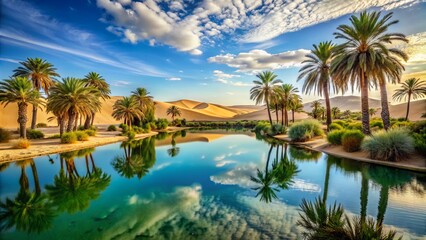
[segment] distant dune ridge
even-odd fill
[[[166,115],[166,109],[173,105],[180,107],[182,115],[178,118],[184,118],[188,121],[226,121],[249,120],[267,120],[268,118],[265,106],[246,105],[224,106],[218,104],[208,103],[185,99],[171,102],[165,102],[155,101],[156,113],[156,118],[166,118],[171,120],[171,117]],[[112,117],[112,106],[116,100],[123,97],[118,96],[113,96],[102,104],[101,112],[95,114],[95,124],[117,124],[121,122],[116,120]],[[10,104],[5,108],[0,106],[0,127],[7,128],[14,128],[18,127],[17,118],[17,104]],[[356,96],[338,96],[330,99],[332,107],[336,106],[343,110],[360,111],[360,98]],[[409,119],[414,121],[419,120],[422,113],[426,112],[426,99],[414,101],[411,104]],[[390,105],[391,116],[396,118],[405,117],[406,109],[406,103]],[[37,123],[48,123],[48,125],[55,126],[56,122],[48,122],[47,118],[53,115],[48,114],[43,110],[38,112]],[[370,99],[370,108],[380,108],[380,100]],[[295,120],[308,118],[307,113],[295,113]],[[28,121],[27,125],[29,128],[31,121],[32,107],[28,107]],[[304,104],[305,111],[311,111],[310,102]],[[276,119],[274,112],[271,112],[273,119]],[[380,117],[380,110],[376,115]],[[279,120],[282,114],[279,111]],[[289,115],[291,120],[291,111]]]

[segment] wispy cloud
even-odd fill
[[[182,79],[178,77],[169,77],[171,78],[167,78],[166,80],[173,81],[179,81]]]
[[[18,63],[21,61],[17,60],[8,58],[0,58],[0,61],[3,61],[13,63]]]
[[[114,81],[110,84],[113,86],[120,87],[131,85],[131,82],[119,80],[118,81]]]

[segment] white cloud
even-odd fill
[[[236,75],[224,73],[223,71],[218,70],[214,70],[213,72],[216,77],[221,78],[229,78],[240,77],[240,75]]]
[[[178,77],[170,77],[172,78],[168,78],[165,80],[174,81],[179,81],[182,79]]]
[[[226,94],[232,96],[236,94],[233,92],[226,92]]]
[[[305,56],[307,54],[311,51],[302,49],[272,54],[262,50],[255,49],[250,51],[246,53],[244,52],[237,55],[231,54],[223,54],[211,57],[207,60],[212,63],[226,64],[227,66],[235,68],[242,72],[250,72],[267,69],[278,69],[294,67],[299,67]]]
[[[241,81],[233,81],[222,79],[218,78],[220,79],[216,79],[216,81],[224,84],[240,87],[253,86],[253,84],[251,83],[245,83]]]
[[[8,58],[0,58],[0,61],[3,61],[13,63],[18,63],[21,61],[17,60]]]
[[[124,81],[120,80],[118,81],[114,81],[110,84],[113,86],[119,87],[126,86],[130,85],[131,83],[127,81]]]
[[[195,55],[201,55],[203,52],[201,50],[197,49],[194,49],[190,51],[190,54]]]

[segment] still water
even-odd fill
[[[257,139],[244,133],[225,134],[208,132],[178,132],[125,143],[117,143],[89,149],[35,158],[8,164],[0,165],[0,228],[0,239],[241,239],[302,239],[303,229],[295,224],[299,219],[299,205],[303,199],[312,200],[320,196],[331,204],[335,202],[342,204],[347,214],[367,216],[383,222],[385,228],[395,230],[406,239],[426,239],[426,175],[416,173],[360,163],[296,148],[277,141]],[[275,176],[269,174],[276,169],[281,169]]]

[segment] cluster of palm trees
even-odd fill
[[[31,125],[31,129],[35,129],[37,122],[37,111],[41,106],[46,105],[47,112],[53,113],[60,127],[61,136],[65,127],[67,132],[76,130],[79,118],[86,117],[85,126],[86,129],[93,125],[95,113],[100,110],[101,104],[101,99],[109,99],[110,89],[109,85],[102,76],[97,73],[93,72],[88,73],[83,79],[79,79],[71,77],[64,78],[60,81],[54,79],[59,76],[54,66],[45,60],[38,58],[28,58],[26,61],[20,62],[21,66],[16,69],[12,77],[0,83],[0,102],[6,105],[10,103],[17,103],[18,107],[18,120],[20,127],[20,138],[26,138],[27,108],[30,103],[33,107],[33,111]],[[43,101],[40,91],[42,89],[47,98],[47,102]]]
[[[148,91],[144,88],[137,88],[136,90],[131,92],[131,97],[124,97],[116,101],[113,106],[113,111],[112,115],[115,119],[124,121],[122,122],[130,127],[135,126],[139,126],[143,123],[147,121],[152,121],[154,117],[155,112],[155,108],[153,98]]]
[[[401,88],[397,89],[394,94],[393,97],[394,100],[400,101],[405,98],[408,98],[406,115],[405,119],[408,120],[409,113],[410,109],[410,105],[411,99],[415,100],[419,98],[426,97],[426,82],[423,81],[423,82],[419,79],[414,78],[410,78],[405,81],[405,82],[401,84]]]
[[[290,84],[282,84],[281,80],[277,79],[278,76],[271,71],[265,71],[255,75],[259,79],[252,82],[256,85],[250,89],[250,99],[255,100],[256,104],[266,103],[269,121],[272,126],[273,123],[271,113],[271,109],[275,111],[276,115],[276,122],[279,122],[278,112],[281,111],[281,125],[288,126],[288,111],[291,110],[293,119],[294,122],[294,113],[302,111],[303,107],[301,97],[297,94],[299,90]]]

